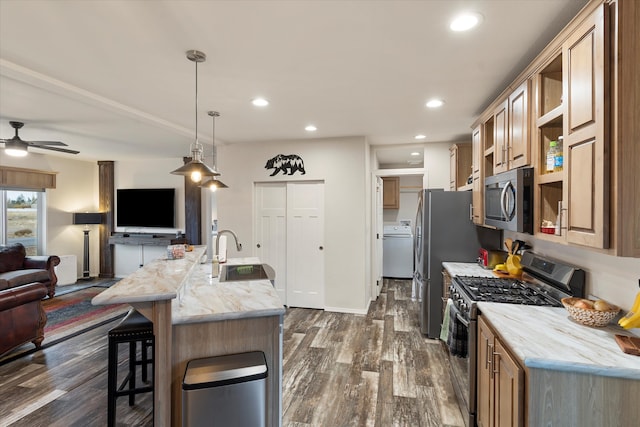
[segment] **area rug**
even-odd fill
[[[113,321],[124,316],[131,307],[127,304],[100,305],[96,306],[91,303],[92,298],[107,288],[94,286],[60,295],[56,295],[53,299],[43,299],[43,306],[47,315],[47,321],[44,332],[45,337],[41,348],[49,347]],[[0,365],[35,352],[35,346],[31,343],[27,343],[0,358]]]
[[[64,336],[73,335],[80,331],[90,330],[127,312],[130,307],[128,304],[100,305],[96,306],[91,303],[92,298],[106,289],[101,287],[91,287],[42,301],[47,317],[47,322],[45,326],[45,338],[44,343],[57,340]]]

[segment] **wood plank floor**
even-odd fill
[[[286,313],[284,336],[283,423],[284,427],[399,426],[464,426],[462,416],[449,378],[447,353],[440,341],[425,339],[418,331],[417,302],[410,300],[410,281],[386,280],[378,301],[372,302],[366,316],[292,308]],[[114,324],[110,324],[0,367],[0,426],[106,426],[106,388],[107,332]],[[125,398],[118,399],[118,426],[152,426],[151,394],[137,396],[135,406],[129,407]],[[126,359],[125,346],[122,346],[121,361]]]

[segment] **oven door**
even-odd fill
[[[459,352],[454,350],[450,339],[447,340],[450,356],[451,378],[454,389],[461,407],[463,418],[467,427],[475,427],[476,399],[476,363],[477,323],[476,319],[466,319],[459,313],[454,313],[458,324],[466,328],[467,344],[467,351],[464,357],[458,356]],[[453,316],[449,321],[454,321]]]

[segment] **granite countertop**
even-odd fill
[[[104,304],[145,302],[172,299],[172,324],[193,323],[285,314],[285,310],[276,291],[269,280],[262,280],[220,283],[217,278],[211,278],[211,264],[200,262],[207,248],[197,246],[194,251],[185,253],[185,258],[176,260],[158,259],[152,261],[93,298],[92,303],[96,305]],[[228,259],[228,265],[260,264],[259,259],[255,257]]]
[[[495,277],[491,269],[485,269],[476,263],[448,262],[443,262],[442,265],[452,277],[457,276],[464,276],[487,277]]]
[[[234,282],[219,282],[219,278],[210,278],[211,268],[210,264],[201,264],[196,267],[186,285],[185,290],[178,298],[172,301],[172,318],[173,324],[180,324],[277,315],[282,315],[286,312],[277,293],[269,280],[257,280]],[[228,259],[228,265],[259,264],[258,258]]]
[[[185,257],[181,259],[174,259],[170,260],[165,257],[152,260],[142,267],[91,299],[94,305],[143,302],[166,300],[176,298],[178,292],[189,277],[194,268],[198,265],[206,250],[205,246],[196,246],[192,252],[185,252]]]
[[[640,357],[623,353],[614,339],[614,334],[633,335],[613,323],[603,328],[584,326],[571,319],[565,308],[545,307],[495,303],[479,302],[478,306],[483,316],[488,319],[518,358],[528,367],[633,379],[640,380]]]

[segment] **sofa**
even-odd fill
[[[42,305],[42,299],[47,296],[51,299],[55,293],[56,278],[54,267],[59,264],[60,260],[58,256],[27,256],[24,246],[20,243],[9,246],[0,246],[0,356],[14,348],[30,341],[39,349],[44,337],[44,327],[46,323],[46,314]]]

